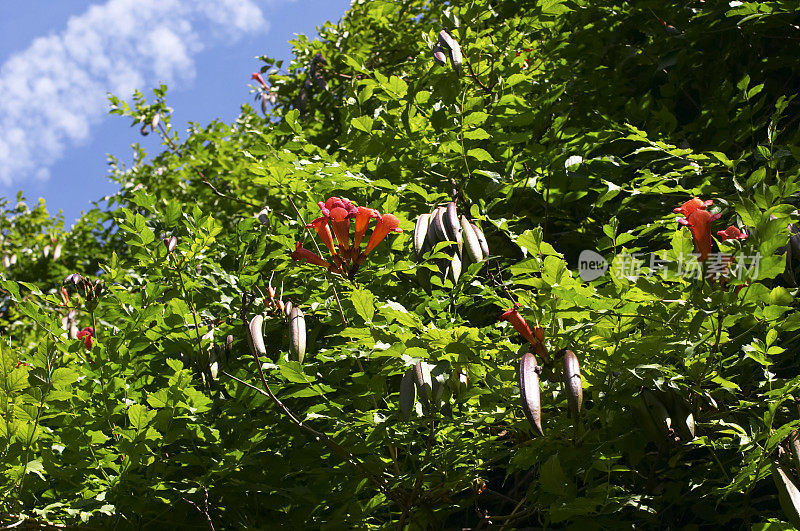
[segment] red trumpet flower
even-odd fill
[[[687,218],[693,212],[697,210],[706,210],[709,205],[710,207],[713,203],[713,200],[708,200],[704,201],[699,198],[695,197],[683,203],[680,207],[674,208],[672,212],[681,214]]]
[[[84,345],[87,351],[91,350],[93,345],[93,341],[94,331],[92,327],[87,327],[77,332],[77,339],[83,339]]]
[[[711,214],[710,212],[698,208],[694,210],[685,218],[678,219],[679,223],[690,228],[696,249],[699,254],[698,261],[702,262],[711,254],[712,248],[711,230],[710,223],[719,218],[721,214]]]
[[[251,79],[256,80],[260,83],[265,90],[268,90],[268,86],[259,72],[256,72],[252,74]]]
[[[358,263],[362,263],[366,257],[388,234],[390,232],[402,233],[402,229],[399,228],[399,221],[397,217],[391,214],[384,214],[379,219],[377,225],[373,231],[369,240],[366,248],[359,258]]]
[[[334,245],[333,238],[330,227],[328,223],[328,217],[322,216],[315,219],[310,223],[305,226],[309,228],[314,228],[322,241],[334,257],[337,254]]]
[[[742,231],[735,226],[731,225],[726,229],[722,231],[717,231],[717,236],[721,241],[730,240],[743,240],[747,238],[748,234]]]
[[[544,336],[543,329],[536,327],[533,333],[525,320],[517,310],[521,305],[516,304],[511,308],[505,310],[503,314],[499,317],[499,321],[506,321],[510,322],[517,332],[521,334],[533,347],[537,354],[546,361],[549,361],[549,356],[543,342]]]
[[[378,219],[380,224],[381,215],[377,210],[366,207],[358,207],[358,212],[355,221],[355,229],[354,242],[353,246],[355,250],[354,253],[359,251],[360,244],[367,229],[371,219]]]
[[[296,261],[305,260],[309,263],[330,269],[331,265],[326,261],[311,251],[303,248],[300,242],[296,242],[296,249],[291,254],[291,258]]]

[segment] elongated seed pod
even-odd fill
[[[60,242],[55,245],[55,247],[53,251],[52,260],[56,261],[60,258],[62,250],[62,245]]]
[[[429,215],[429,224],[425,241],[425,244],[428,249],[433,249],[437,243],[444,240],[438,239],[438,232],[434,229],[435,223],[436,215],[442,207],[436,207]]]
[[[434,60],[438,65],[443,66],[447,65],[447,59],[443,49],[441,45],[437,43],[434,47],[432,51]]]
[[[288,321],[291,317],[291,313],[293,309],[293,303],[289,300],[288,300],[283,303],[284,305],[284,309],[283,309],[285,316]]]
[[[418,388],[420,397],[423,402],[429,402],[432,395],[432,379],[430,367],[426,362],[421,361],[416,363],[414,368],[415,382]]]
[[[451,47],[450,54],[451,61],[454,69],[456,73],[460,75],[463,61],[463,57],[461,49],[457,42],[453,41],[454,45]]]
[[[578,357],[570,350],[565,350],[563,362],[563,373],[568,402],[570,413],[573,418],[577,418],[580,413],[582,404],[582,383]]]
[[[671,418],[668,411],[664,405],[652,391],[648,389],[644,389],[642,392],[642,397],[650,415],[657,428],[666,435],[669,433],[671,426]]]
[[[434,214],[433,219],[431,225],[431,229],[434,233],[435,241],[434,245],[439,242],[448,241],[448,237],[443,223],[444,208],[438,208]]]
[[[676,389],[669,387],[666,391],[655,393],[665,406],[670,416],[672,428],[676,431],[682,441],[690,441],[694,439],[695,435],[695,425],[693,415],[687,403]]]
[[[160,113],[155,113],[151,121],[151,127],[154,131],[157,128],[160,121]]]
[[[234,339],[233,335],[228,334],[226,338],[224,350],[225,350],[225,354],[226,362],[230,362],[232,355],[233,351]]]
[[[408,420],[416,402],[417,392],[415,378],[415,368],[410,368],[403,375],[400,386],[400,395],[399,404],[402,415],[404,419]]]
[[[43,249],[43,256],[45,259],[49,257],[51,247],[48,243],[48,245],[45,245]],[[5,256],[4,259],[6,258]]]
[[[481,229],[477,227],[477,225],[470,223],[478,239],[484,258],[488,257],[490,253],[489,252],[488,243]]]
[[[792,461],[795,468],[795,473],[800,475],[800,430],[797,429],[792,431],[789,437],[789,443],[791,451],[792,457]]]
[[[462,238],[467,255],[473,263],[480,262],[483,258],[483,252],[481,248],[480,243],[476,234],[465,215],[460,220]]]
[[[449,266],[450,275],[455,285],[457,283],[462,271],[462,256],[460,252],[456,252],[453,256],[450,262],[450,268]]]
[[[290,316],[290,350],[294,359],[302,364],[306,347],[306,329],[304,316],[299,307],[293,307]]]
[[[637,395],[631,403],[631,409],[634,419],[635,426],[639,427],[644,433],[648,440],[654,442],[660,446],[667,442],[665,434],[655,424],[649,412],[642,395]]]
[[[270,224],[268,215],[269,213],[269,209],[270,208],[266,207],[259,211],[256,215],[256,216],[259,222],[263,225],[269,227],[269,223]]]
[[[442,29],[438,35],[438,41],[441,46],[448,49],[452,49],[453,46],[457,44],[455,40],[448,34],[446,30]]]
[[[779,461],[774,461],[771,465],[771,473],[779,494],[779,502],[787,518],[796,526],[800,526],[800,491],[791,478],[791,476],[783,467]]]
[[[539,379],[538,365],[533,353],[527,352],[520,358],[519,375],[520,392],[523,410],[530,424],[537,433],[543,434],[541,422],[540,377]]]
[[[445,211],[442,216],[442,221],[446,236],[448,241],[457,241],[460,230],[460,225],[455,202],[450,201],[445,207]]]
[[[263,315],[256,315],[251,320],[249,324],[249,329],[250,333],[249,335],[250,345],[253,352],[254,353],[260,356],[265,355],[266,353],[262,331]]]
[[[208,370],[210,375],[213,380],[216,380],[220,369],[222,364],[222,358],[219,347],[215,344],[211,349],[209,357]]]
[[[426,246],[426,238],[430,221],[430,214],[422,214],[417,219],[414,232],[413,242],[414,248],[417,258],[420,258]]]

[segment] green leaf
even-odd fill
[[[370,291],[363,289],[356,289],[351,293],[350,298],[359,316],[366,322],[371,323],[375,313],[374,302],[374,296]]]
[[[138,432],[145,428],[155,416],[157,412],[148,410],[146,406],[139,404],[132,404],[128,410],[128,418],[132,427]]]
[[[73,369],[64,367],[56,368],[51,377],[51,383],[56,388],[62,389],[70,386],[74,383],[78,381],[79,373]]]
[[[467,155],[476,159],[480,161],[487,162],[496,162],[492,157],[487,151],[482,148],[474,148],[467,151]]]
[[[373,123],[373,119],[367,116],[359,116],[351,119],[351,124],[354,128],[362,131],[368,133],[372,132]]]

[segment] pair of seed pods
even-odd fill
[[[450,57],[454,70],[460,74],[463,61],[462,51],[458,42],[449,35],[446,30],[441,30],[438,37],[438,42],[434,45],[433,52],[433,56],[436,63],[442,66],[446,66],[447,60],[445,49],[449,52]]]
[[[519,373],[520,392],[523,410],[529,422],[537,433],[543,434],[541,422],[541,409],[540,376],[542,368],[538,363],[533,353],[528,352],[520,358]],[[573,418],[577,418],[580,413],[582,405],[582,385],[578,357],[570,350],[565,349],[556,355],[556,359],[563,354],[563,375],[570,414]]]
[[[418,396],[424,406],[440,402],[444,391],[444,385],[439,382],[434,383],[432,371],[433,366],[425,361],[420,361],[404,373],[400,386],[400,398],[399,403],[402,416],[405,420],[409,419]],[[467,377],[464,371],[455,371],[451,373],[451,380],[457,377],[457,381],[453,380],[459,393],[467,388]]]
[[[290,347],[291,359],[302,363],[306,350],[306,327],[303,313],[300,308],[293,305],[291,301],[287,301],[284,306],[285,315],[289,322],[290,330]],[[249,324],[249,331],[248,342],[253,353],[259,356],[266,355],[266,351],[262,329],[264,317],[259,314],[252,318]]]

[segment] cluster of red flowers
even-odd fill
[[[375,209],[358,206],[346,199],[331,196],[327,201],[318,203],[323,215],[310,222],[306,227],[315,229],[320,239],[332,255],[331,262],[327,261],[311,251],[302,247],[301,242],[296,242],[296,248],[290,255],[295,261],[302,260],[324,267],[334,273],[352,276],[366,259],[368,254],[391,232],[401,232],[398,218],[391,214],[381,214]],[[361,251],[360,246],[372,219],[376,221],[365,250]],[[351,219],[354,219],[355,228],[352,245],[350,241]],[[333,245],[335,236],[337,245]]]
[[[86,327],[78,332],[76,338],[79,339],[83,339],[84,345],[87,351],[91,351],[93,344],[94,331],[92,327]]]
[[[699,255],[698,261],[703,262],[712,253],[712,246],[711,223],[719,218],[721,214],[712,214],[705,209],[714,204],[712,200],[704,201],[696,197],[687,201],[672,211],[681,214],[683,218],[678,219],[679,223],[690,228],[696,249]],[[722,242],[729,239],[736,240],[742,240],[747,238],[747,234],[734,226],[729,226],[726,230],[717,231],[717,236]]]
[[[517,303],[513,307],[508,309],[499,317],[499,321],[506,321],[510,322],[517,332],[521,334],[532,346],[536,354],[545,362],[549,362],[549,356],[546,348],[543,343],[544,339],[544,330],[540,327],[535,327],[533,332],[523,317],[519,314],[518,309],[521,305]]]

